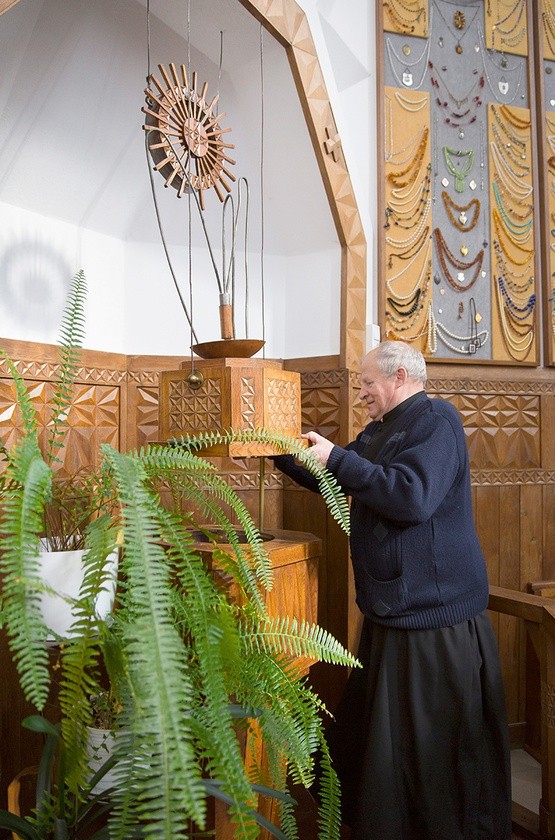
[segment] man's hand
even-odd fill
[[[310,451],[311,453],[323,468],[326,466],[332,449],[334,444],[324,437],[313,431],[311,431],[305,434],[302,434],[302,438],[309,440],[311,444]]]

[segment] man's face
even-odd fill
[[[384,376],[375,363],[371,354],[363,360],[361,368],[361,384],[359,396],[361,400],[366,403],[370,420],[381,420],[385,414],[396,406],[398,394],[398,381],[396,373],[389,377]]]

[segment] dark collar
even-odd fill
[[[381,421],[385,424],[394,420],[402,414],[414,403],[422,399],[427,397],[426,392],[424,391],[419,391],[409,397],[399,404],[393,409],[385,414]]]

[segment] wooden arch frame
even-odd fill
[[[340,349],[339,368],[358,369],[365,350],[366,322],[366,291],[367,245],[356,201],[320,65],[305,13],[294,0],[238,0],[283,45],[286,51],[322,178],[341,248],[341,282]]]

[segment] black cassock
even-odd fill
[[[486,613],[452,627],[430,630],[407,630],[383,627],[365,618],[358,655],[364,667],[353,670],[327,736],[333,761],[341,781],[344,822],[352,827],[351,840],[510,840],[511,828],[510,753],[504,695],[496,639]]]

